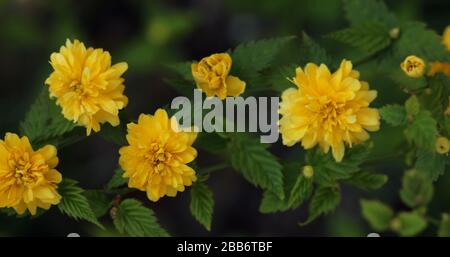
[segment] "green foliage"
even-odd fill
[[[405,133],[406,137],[408,141],[413,142],[419,147],[429,150],[434,150],[435,145],[436,137],[438,133],[437,128],[437,123],[434,119],[429,111],[420,111],[414,119],[412,123],[406,128]]]
[[[305,222],[300,225],[305,225],[311,222],[321,215],[324,215],[334,211],[339,204],[341,200],[341,196],[340,189],[337,185],[333,186],[319,186],[316,190],[311,200],[309,207],[309,216],[306,222]]]
[[[304,201],[309,198],[312,192],[313,188],[313,180],[314,179],[305,177],[303,174],[299,174],[291,191],[289,196],[288,205],[290,207],[294,206],[298,203],[300,203]]]
[[[321,64],[332,65],[333,63],[332,59],[328,54],[324,48],[323,48],[304,32],[303,31],[302,43],[300,47],[300,53],[302,64],[305,65],[310,62],[318,64]]]
[[[268,82],[273,89],[280,93],[287,89],[296,86],[289,80],[295,77],[295,71],[298,66],[299,65],[294,64],[290,64],[276,69],[273,71],[268,76]]]
[[[261,144],[258,140],[242,134],[238,134],[232,137],[228,145],[228,150],[231,160],[232,167],[236,170],[242,173],[245,178],[251,183],[264,189],[272,191],[281,199],[284,199],[282,166],[277,160],[275,156],[268,151],[268,144]]]
[[[107,214],[109,210],[112,206],[112,200],[111,196],[107,195],[103,191],[99,190],[86,190],[88,191],[84,191],[83,195],[88,199],[89,205],[97,218],[99,218]]]
[[[372,55],[385,49],[390,46],[391,42],[389,31],[382,23],[375,23],[377,22],[368,23],[366,22],[350,28],[345,29],[330,33],[328,37],[335,40],[363,50],[367,55]]]
[[[370,225],[375,231],[382,232],[388,230],[390,225],[391,220],[394,216],[394,212],[390,207],[383,203],[379,201],[375,200],[366,200],[362,199],[360,203],[361,204],[362,214],[364,218],[368,221]]]
[[[168,69],[173,72],[175,76],[173,76],[170,78],[165,78],[165,82],[171,86],[179,93],[185,96],[189,96],[192,95],[192,89],[196,88],[195,83],[192,76],[191,67],[192,62],[184,62],[180,63],[176,63],[168,65],[167,66]]]
[[[398,231],[401,236],[414,236],[418,234],[424,230],[427,226],[427,222],[423,217],[418,214],[414,212],[402,212],[398,215],[398,219],[400,223],[400,227]]]
[[[445,173],[446,162],[448,162],[448,156],[441,154],[436,153],[438,152],[433,151],[433,152],[422,149],[417,149],[417,159],[415,167],[418,171],[422,172],[427,175],[430,180],[436,181],[439,177]]]
[[[395,26],[398,22],[396,17],[391,13],[389,11],[383,1],[379,0],[343,0],[344,8],[347,20],[351,23],[352,26],[357,26],[364,23],[369,22],[378,22],[384,24],[387,28],[391,28]]]
[[[199,133],[195,142],[195,147],[203,150],[213,154],[216,154],[223,153],[225,149],[222,147],[228,143],[228,139],[221,136],[217,133]]]
[[[391,71],[389,76],[395,84],[396,84],[401,88],[406,90],[407,91],[416,91],[425,88],[427,84],[427,81],[425,77],[415,78],[410,77],[405,74],[399,67],[395,67],[395,71]]]
[[[380,113],[382,119],[392,126],[396,126],[405,125],[407,120],[407,117],[405,108],[399,105],[393,104],[395,105],[386,105],[379,109],[379,113]]]
[[[230,73],[249,83],[257,76],[259,72],[269,67],[271,63],[280,51],[287,46],[288,43],[292,41],[295,37],[290,36],[288,37],[284,37],[254,41],[253,41],[239,45],[231,54],[233,62],[232,69]]]
[[[90,222],[102,228],[104,227],[99,223],[93,210],[90,205],[88,200],[84,194],[84,190],[81,187],[77,186],[78,182],[70,179],[65,179],[59,184],[58,191],[62,197],[61,201],[58,205],[59,210],[63,213],[76,220],[82,219]]]
[[[116,188],[120,187],[127,184],[127,179],[123,177],[124,171],[121,169],[119,168],[114,171],[114,175],[113,176],[110,180],[106,186],[106,189],[110,190]]]
[[[127,234],[131,236],[144,236],[153,237],[170,236],[164,229],[160,227],[154,214],[152,210],[147,208],[142,205],[142,203],[134,199],[126,199],[120,203],[116,210],[116,212],[113,216],[113,223],[116,228],[120,233]]]
[[[419,100],[416,95],[412,95],[411,97],[407,99],[404,106],[407,114],[412,116],[416,116],[420,111],[420,105]]]
[[[191,213],[200,224],[202,224],[209,232],[211,229],[212,217],[214,204],[213,195],[211,191],[206,184],[201,182],[197,182],[192,186],[191,191],[191,196],[190,209]]]
[[[61,137],[75,128],[75,124],[72,122],[65,119],[61,112],[61,108],[56,105],[55,101],[49,98],[49,93],[46,86],[39,94],[36,100],[30,108],[24,120],[20,125],[20,131],[22,135],[26,135],[29,139],[33,146],[38,147],[51,141],[51,143],[56,144]]]
[[[293,162],[288,162],[283,165],[283,175],[284,195],[287,196],[283,199],[281,199],[272,191],[268,190],[264,191],[263,196],[259,210],[263,213],[271,213],[281,211],[285,211],[296,208],[302,204],[308,198],[310,193],[308,188],[312,187],[312,179],[308,180],[301,179],[303,176],[301,172],[303,166],[299,163]],[[309,183],[303,188],[299,188],[299,185],[294,191],[294,186],[299,183]]]
[[[354,186],[367,191],[374,190],[381,188],[388,180],[388,176],[371,172],[362,171],[355,174],[349,179],[348,178],[347,182]]]
[[[103,124],[100,132],[98,133],[104,140],[115,143],[117,145],[122,146],[127,144],[126,135],[127,131],[125,123],[122,123],[115,127],[114,127],[108,123],[107,124]]]
[[[447,213],[443,213],[442,216],[439,226],[438,231],[438,236],[441,237],[450,237],[450,215]]]
[[[402,181],[402,187],[400,193],[400,197],[403,202],[408,206],[412,208],[423,206],[429,203],[432,198],[433,192],[433,186],[431,180],[424,174],[415,170],[412,170],[405,172]]]

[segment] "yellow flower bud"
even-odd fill
[[[226,98],[228,96],[238,96],[244,92],[246,84],[237,77],[229,75],[232,64],[232,60],[229,54],[225,53],[217,53],[204,58],[198,63],[192,63],[191,68],[192,74],[198,88],[204,92],[208,97],[212,96],[216,96],[222,99]]]
[[[398,38],[400,33],[400,29],[397,27],[394,28],[389,31],[389,34],[392,39],[396,39]]]
[[[304,166],[302,171],[303,175],[307,178],[312,178],[314,175],[314,170],[312,166],[309,165],[305,165],[307,166]]]
[[[420,58],[416,56],[412,55],[409,55],[400,65],[400,66],[405,73],[410,77],[417,78],[422,77],[425,71],[425,62]]]
[[[447,154],[449,152],[450,148],[450,143],[448,139],[445,137],[441,136],[437,138],[435,148],[436,146],[436,152],[440,154]]]
[[[442,40],[443,44],[445,45],[448,50],[450,50],[450,25],[446,27],[443,33]]]

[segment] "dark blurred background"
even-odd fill
[[[131,101],[125,111],[129,117],[137,117],[139,113],[153,113],[156,108],[167,104],[178,94],[163,81],[165,74],[163,64],[173,62],[199,59],[212,53],[226,51],[245,41],[275,36],[300,35],[303,30],[322,43],[322,35],[347,26],[340,0],[267,0],[241,1],[200,0],[182,1],[167,0],[149,1],[125,0],[119,1],[13,0],[0,0],[0,136],[9,131],[17,133],[19,124],[50,72],[49,56],[69,39],[79,39],[89,46],[106,49],[111,52],[114,63],[125,61],[129,64],[129,70],[125,73],[126,94]],[[227,170],[215,173],[208,182],[214,192],[215,204],[212,230],[209,234],[189,214],[189,192],[181,193],[175,198],[164,198],[156,203],[150,203],[142,192],[135,195],[155,211],[161,223],[173,236],[215,236],[238,235],[261,236],[366,236],[371,230],[360,216],[359,197],[378,198],[391,204],[398,210],[405,208],[397,199],[401,175],[404,169],[400,160],[385,159],[377,166],[367,167],[389,175],[390,180],[386,186],[376,192],[368,193],[343,186],[343,201],[335,213],[319,219],[307,227],[300,227],[296,224],[307,216],[307,206],[286,213],[265,215],[258,212],[261,192],[249,184],[236,172]],[[61,162],[58,168],[64,176],[79,180],[82,186],[90,189],[101,188],[111,177],[118,161],[118,147],[94,135],[59,152]],[[63,236],[75,231],[83,236],[115,235],[113,231],[98,231],[93,225],[74,221],[61,215],[55,207],[38,218],[22,219],[0,216],[0,236]],[[446,0],[397,0],[387,2],[388,7],[401,18],[421,20],[427,23],[440,34],[450,22],[450,2]],[[386,103],[403,102],[405,96],[396,86],[372,73],[370,65],[362,68],[363,76],[379,93],[375,107]],[[383,126],[382,131],[373,135],[375,143],[374,155],[383,157],[383,153],[395,151],[401,137],[401,130]],[[438,181],[431,211],[437,216],[439,212],[450,211],[450,174],[448,173]],[[299,146],[289,149],[277,144],[271,149],[278,155],[292,159],[299,158]],[[335,53],[342,51],[341,46],[328,41],[323,43],[328,50]],[[200,151],[199,163],[209,155]],[[110,225],[107,217],[103,222]]]

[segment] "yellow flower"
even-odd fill
[[[108,122],[113,126],[117,126],[120,122],[118,115],[119,110],[123,109],[128,104],[128,99],[123,93],[125,88],[123,84],[124,80],[121,76],[128,68],[127,64],[123,62],[111,66],[111,58],[110,53],[101,49],[96,49],[90,48],[86,49],[85,45],[77,40],[73,43],[68,39],[66,45],[61,47],[59,53],[51,53],[50,62],[54,70],[45,83],[49,86],[50,96],[57,98],[57,104],[62,107],[62,112],[65,118],[85,127],[89,136],[92,129],[97,133],[100,129],[100,124]]]
[[[292,81],[298,88],[289,88],[283,92],[279,111],[282,116],[279,123],[284,145],[291,146],[300,141],[305,149],[310,149],[318,144],[322,151],[327,153],[331,147],[333,156],[338,163],[343,159],[346,143],[350,146],[361,143],[370,137],[366,131],[378,131],[380,124],[378,110],[369,107],[370,103],[376,98],[377,92],[369,89],[368,83],[359,80],[359,72],[352,69],[352,62],[343,59],[338,70],[331,74],[326,65],[322,64],[318,67],[315,63],[308,63],[304,70],[300,67],[296,69],[296,76]]]
[[[213,54],[208,57],[203,58],[199,63],[193,63],[191,66],[192,74],[198,88],[204,92],[209,97],[216,96],[222,99],[226,98],[228,96],[238,96],[244,92],[246,84],[237,77],[229,75],[232,64],[232,60],[229,54],[225,53],[221,53],[217,54]]]
[[[447,47],[448,50],[450,50],[450,25],[446,27],[443,33],[442,40],[443,44]]]
[[[445,137],[441,136],[437,138],[435,148],[436,146],[436,152],[440,154],[447,154],[449,152],[450,148],[450,143],[448,139]]]
[[[35,215],[38,207],[48,210],[51,205],[55,205],[59,203],[61,198],[57,191],[57,184],[61,182],[61,174],[54,168],[58,165],[57,151],[55,147],[51,145],[45,146],[36,151],[33,150],[27,137],[19,138],[16,134],[10,133],[6,133],[4,140],[0,140],[0,208],[14,208],[18,214],[23,214],[28,209],[31,214]]]
[[[411,55],[407,57],[406,57],[404,61],[400,64],[401,69],[410,77],[417,78],[422,77],[425,71],[425,62],[420,58],[416,56],[412,55]]]
[[[125,172],[124,177],[129,178],[128,186],[147,192],[147,197],[152,201],[157,201],[164,196],[176,196],[177,191],[183,192],[186,186],[190,186],[196,179],[195,171],[190,167],[186,165],[194,160],[197,155],[197,151],[191,146],[196,139],[197,133],[193,132],[181,132],[170,125],[177,126],[176,118],[169,119],[166,111],[162,109],[158,109],[154,115],[149,115],[141,114],[137,124],[133,123],[128,124],[128,129],[127,140],[129,145],[121,148],[119,152],[120,154],[119,164]]]
[[[429,76],[433,76],[437,73],[440,72],[446,75],[446,76],[450,76],[450,63],[444,62],[439,62],[438,61],[430,63],[430,69],[428,73]]]

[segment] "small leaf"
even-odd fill
[[[103,227],[98,221],[87,199],[84,195],[84,190],[77,185],[78,182],[70,179],[65,179],[59,184],[58,191],[62,197],[61,201],[58,205],[59,210],[63,213],[77,220],[82,219],[90,222],[102,228]]]
[[[341,196],[340,192],[339,187],[335,186],[331,187],[326,187],[322,186],[317,188],[309,206],[309,216],[306,222],[299,224],[302,226],[308,224],[314,220],[321,215],[324,215],[334,211],[339,204],[341,200]]]
[[[301,203],[310,197],[311,194],[313,189],[313,179],[311,178],[307,178],[301,174],[299,171],[299,175],[290,193],[288,202],[288,206],[290,207],[296,205],[297,203]]]
[[[212,218],[213,212],[214,202],[212,193],[205,183],[197,182],[191,187],[191,198],[190,209],[191,213],[200,224],[202,224],[209,232],[211,229]]]
[[[450,237],[450,215],[447,213],[443,213],[442,216],[441,221],[439,225],[438,232],[438,236],[441,237]]]
[[[362,171],[364,172],[359,172],[355,174],[349,179],[348,178],[347,182],[361,189],[369,191],[370,190],[375,190],[380,188],[387,182],[388,178],[386,175]]]
[[[406,112],[405,108],[399,105],[394,104],[396,105],[386,105],[379,109],[380,114],[383,120],[387,122],[389,124],[393,126],[398,126],[406,124],[407,119]]]
[[[417,149],[417,159],[415,167],[418,171],[422,172],[428,176],[431,180],[436,181],[440,176],[444,174],[445,170],[446,163],[448,160],[447,156],[433,151],[433,152],[422,149]]]
[[[375,200],[361,200],[361,204],[362,214],[364,218],[368,221],[371,226],[375,231],[382,232],[388,230],[390,225],[390,222],[394,215],[394,213],[390,207],[383,203],[379,201]]]
[[[127,179],[123,177],[124,171],[121,169],[119,168],[114,171],[114,175],[113,176],[110,180],[106,186],[106,189],[110,190],[116,188],[120,187],[127,184],[128,183]]]
[[[270,153],[267,149],[267,144],[261,144],[258,140],[242,134],[240,134],[233,137],[228,145],[228,151],[230,155],[232,167],[236,170],[241,172],[246,179],[251,183],[264,189],[272,191],[281,199],[284,199],[283,181],[282,166],[277,160],[275,156]]]
[[[91,207],[96,217],[99,218],[107,214],[109,210],[112,206],[112,198],[100,190],[88,190],[84,192],[84,196],[88,199],[89,204]]]
[[[407,114],[412,116],[416,116],[420,111],[420,104],[418,99],[417,96],[413,95],[405,102],[405,109]]]
[[[433,119],[430,112],[426,111],[420,111],[418,115],[416,116],[414,120],[405,130],[405,134],[408,140],[414,142],[418,146],[430,150],[434,150],[436,138],[438,133],[436,120]]]
[[[418,234],[424,230],[427,226],[427,222],[426,221],[423,217],[416,213],[412,212],[403,212],[398,215],[398,218],[400,222],[400,227],[399,231],[398,231],[401,236],[414,236]]]
[[[124,233],[132,236],[143,237],[147,236],[152,237],[157,237],[168,236],[168,233],[164,229],[160,227],[154,214],[152,210],[147,208],[142,205],[142,203],[134,199],[125,199],[117,208],[117,212],[113,218],[113,222],[116,228],[120,233]]]
[[[409,207],[414,208],[426,205],[432,198],[433,192],[433,186],[431,180],[423,173],[419,172],[416,170],[412,170],[405,172],[402,181],[402,187],[400,193],[400,197],[403,202]]]

